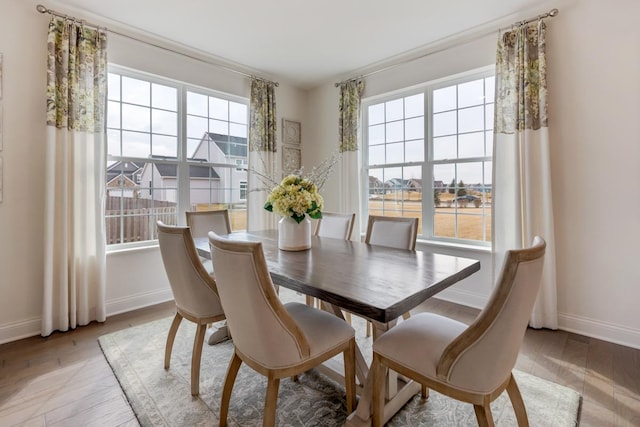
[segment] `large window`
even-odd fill
[[[365,130],[364,164],[368,177],[364,184],[368,186],[364,210],[374,215],[419,217],[420,221],[419,235],[426,239],[486,245],[491,241],[491,196],[494,78],[492,69],[419,87],[406,92],[363,102]]]
[[[161,220],[168,224],[183,224],[185,210],[230,209],[233,229],[246,229],[247,134],[248,102],[244,99],[193,87],[177,82],[111,67],[108,77],[108,111],[107,128],[108,140],[106,204],[105,212],[107,243],[114,244],[155,240],[156,221]]]

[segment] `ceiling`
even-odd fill
[[[452,36],[531,17],[549,10],[542,9],[540,0],[365,0],[326,0],[313,2],[301,0],[183,0],[179,1],[159,0],[53,0],[44,6],[56,10],[57,5],[63,7],[60,11],[69,14],[75,13],[88,20],[92,18],[119,27],[128,27],[184,45],[216,58],[225,60],[260,76],[286,82],[300,88],[310,88],[331,79],[346,78],[400,55],[418,51]]]

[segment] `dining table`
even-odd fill
[[[324,309],[343,318],[343,310],[361,316],[373,323],[373,340],[395,325],[401,318],[429,298],[480,270],[480,261],[473,259],[443,254],[427,250],[405,250],[340,239],[312,236],[311,249],[300,251],[286,251],[278,248],[278,236],[275,230],[233,232],[222,237],[232,240],[260,242],[274,284],[320,300]],[[358,386],[359,401],[355,411],[348,416],[345,426],[371,426],[371,402],[373,385],[368,365],[361,350],[356,348],[356,378]],[[384,413],[384,423],[400,410],[421,389],[420,385],[390,371]],[[195,238],[195,244],[199,255],[207,258],[211,256],[208,238]],[[339,363],[322,371],[335,379],[340,379]]]

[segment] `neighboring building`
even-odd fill
[[[189,166],[190,186],[190,205],[217,203],[224,204],[234,204],[246,202],[247,178],[247,138],[217,134],[206,132],[189,160],[208,164],[193,164]],[[153,193],[155,200],[177,202],[177,165],[173,163],[148,163],[143,166],[140,181],[141,190],[140,198],[150,198]],[[171,158],[161,157],[166,160],[172,160]]]
[[[138,188],[140,181],[142,168],[140,164],[133,162],[122,162],[118,161],[107,167],[106,176],[107,195],[112,196],[119,197],[134,198],[139,197]]]

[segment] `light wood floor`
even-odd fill
[[[138,426],[137,421],[101,352],[97,340],[100,335],[175,314],[173,303],[167,303],[137,311],[111,317],[103,324],[92,324],[68,333],[54,333],[49,338],[33,337],[0,346],[0,426],[24,425],[29,426]],[[633,349],[599,340],[561,331],[537,330],[528,329],[517,364],[517,369],[572,388],[583,394],[579,426],[640,426],[640,350]],[[433,299],[419,308],[453,317],[469,324],[477,314],[477,310]]]

